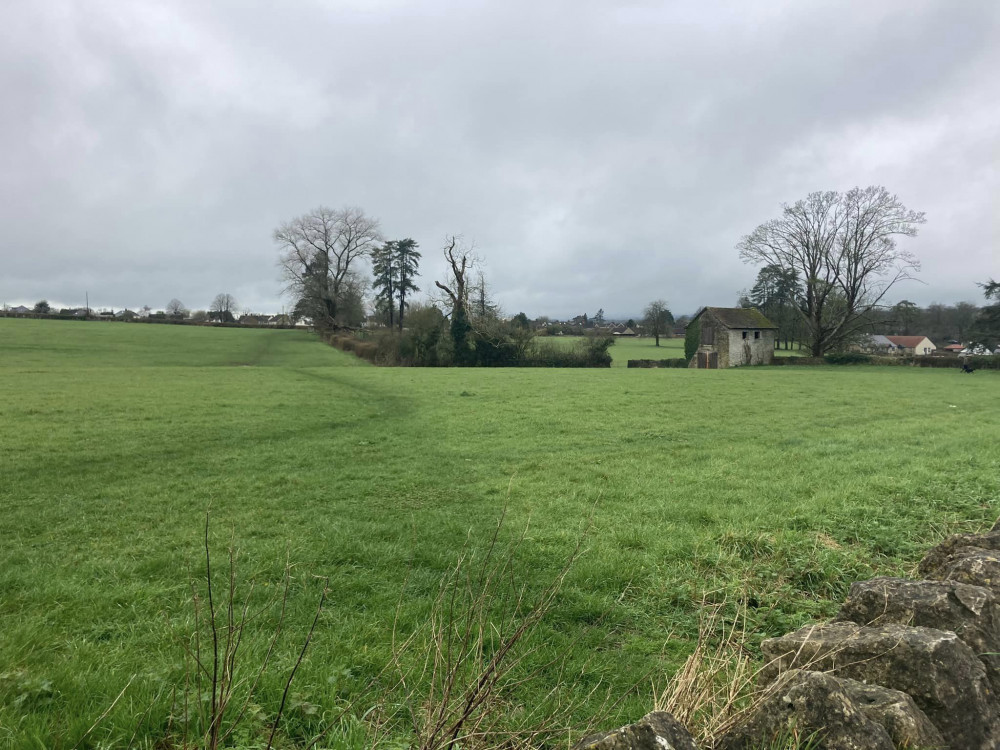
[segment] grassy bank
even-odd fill
[[[137,744],[160,740],[170,723],[170,687],[183,683],[186,665],[176,637],[191,629],[190,582],[203,574],[201,539],[205,510],[211,505],[220,561],[232,533],[240,546],[243,574],[277,587],[286,557],[295,564],[288,606],[288,633],[275,656],[277,667],[291,667],[317,602],[317,576],[330,576],[330,601],[296,680],[285,742],[302,744],[376,676],[388,658],[394,617],[403,632],[425,621],[440,579],[469,537],[481,545],[506,502],[509,530],[529,529],[514,568],[518,581],[539,588],[556,573],[592,517],[584,549],[540,634],[549,652],[570,648],[577,676],[565,688],[582,697],[600,680],[620,691],[676,668],[693,646],[702,595],[747,601],[754,637],[780,633],[832,610],[854,578],[910,569],[925,545],[951,530],[993,521],[1000,489],[998,375],[905,368],[745,368],[733,371],[404,369],[368,367],[300,332],[0,320],[0,505],[0,747],[72,747],[129,681],[129,693],[86,742],[126,743],[138,726]],[[260,716],[272,716],[285,684],[278,669],[261,683]],[[538,700],[560,676],[545,671],[517,696],[525,705]],[[619,707],[623,717],[635,717],[652,703],[645,686]],[[267,628],[247,638],[248,655],[264,650]]]

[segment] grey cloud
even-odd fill
[[[975,282],[997,272],[995,206],[1000,195],[998,90],[1000,7],[991,2],[755,3],[552,2],[258,4],[180,1],[153,7],[109,0],[99,4],[43,2],[0,10],[0,92],[7,107],[0,121],[0,301],[79,300],[85,284],[97,305],[163,305],[174,296],[197,308],[225,289],[255,309],[276,310],[281,306],[271,231],[278,223],[318,205],[359,205],[380,218],[387,236],[417,238],[425,256],[424,289],[443,271],[437,253],[445,234],[461,233],[480,248],[495,293],[507,310],[561,316],[603,308],[611,314],[635,315],[650,298],[667,297],[676,311],[732,302],[756,271],[739,263],[734,246],[741,236],[808,191],[882,182],[930,220],[911,247],[924,262],[926,283],[899,290],[915,301],[976,299]]]

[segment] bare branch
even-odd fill
[[[803,289],[796,305],[809,329],[813,354],[817,356],[841,345],[858,329],[896,283],[913,278],[913,273],[919,271],[919,263],[911,253],[897,247],[896,236],[915,236],[918,225],[926,221],[923,213],[909,210],[882,186],[853,189],[844,194],[833,192],[816,192],[791,205],[783,205],[783,217],[761,224],[736,246],[744,262],[776,267],[796,274],[802,279]]]
[[[285,285],[283,290],[294,298],[297,306],[302,304],[317,325],[336,328],[344,294],[348,291],[352,272],[358,261],[371,253],[382,239],[378,220],[367,216],[361,208],[351,207],[335,210],[320,206],[305,215],[295,218],[276,229],[272,237],[279,248],[278,262]]]

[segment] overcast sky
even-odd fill
[[[275,312],[283,306],[272,234],[277,225],[316,206],[358,206],[379,219],[388,238],[413,237],[425,255],[419,284],[427,291],[443,273],[439,249],[449,233],[475,242],[495,296],[506,311],[562,317],[604,309],[609,317],[637,315],[652,298],[666,298],[676,315],[707,305],[731,306],[756,276],[733,249],[742,236],[809,191],[881,184],[928,217],[917,238],[901,240],[922,260],[921,282],[898,287],[892,296],[922,303],[983,299],[974,282],[1000,276],[1000,7],[998,0],[803,0],[628,2],[581,0],[270,2],[183,0],[9,0],[0,8],[0,303],[52,302],[97,307],[163,307],[175,296],[192,309],[206,308],[215,294],[228,291],[252,311]]]

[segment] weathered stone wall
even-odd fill
[[[731,367],[747,365],[770,365],[774,356],[775,332],[767,329],[756,331],[751,329],[746,331],[747,337],[743,339],[743,330],[730,330],[727,345],[727,363],[723,365],[720,358],[720,367]],[[755,338],[755,333],[760,333],[759,338]]]
[[[1000,521],[989,533],[954,535],[930,551],[918,567],[923,580],[880,578],[854,584],[833,622],[809,626],[761,644],[767,662],[761,673],[762,698],[756,708],[744,721],[710,743],[712,750],[757,750],[782,737],[812,738],[811,750],[918,750],[1000,750]],[[636,724],[582,740],[576,748],[591,750],[697,750],[689,732],[668,714],[655,711]]]

